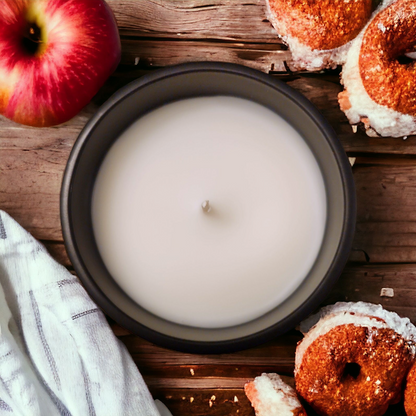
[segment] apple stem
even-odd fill
[[[28,39],[33,42],[36,43],[42,43],[40,29],[36,24],[33,24],[29,26],[29,34]]]
[[[43,43],[41,35],[41,30],[36,23],[32,23],[28,25],[23,36],[22,43],[24,48],[29,54],[34,55],[38,52],[41,43]]]

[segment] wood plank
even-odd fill
[[[257,374],[253,377],[234,377],[230,378],[222,377],[217,378],[212,376],[204,377],[195,377],[190,380],[186,378],[172,377],[162,377],[159,375],[155,375],[147,376],[144,372],[143,376],[149,388],[158,389],[164,388],[169,389],[219,389],[223,390],[230,389],[243,389],[245,384],[255,377],[261,374]]]
[[[213,388],[213,384],[221,380],[222,385],[219,387],[226,388],[243,387],[245,382],[264,373],[278,372],[291,385],[295,383],[290,382],[290,377],[293,377],[293,367],[289,371],[272,365],[230,365],[226,364],[194,365],[184,365],[180,364],[174,365],[153,365],[153,363],[146,364],[142,363],[140,367],[140,372],[144,377],[152,379],[151,383],[157,383],[161,379],[180,379],[183,387],[188,388],[193,385],[195,379],[200,383],[204,380],[205,384],[201,384],[201,388]],[[158,378],[153,381],[153,377]]]
[[[395,312],[402,316],[407,317],[416,325],[416,265],[412,264],[400,264],[354,265],[350,264],[345,269],[340,278],[323,304],[332,304],[338,301],[363,301],[377,304],[381,304],[384,308]],[[393,289],[394,297],[381,296],[381,289],[388,288]]]
[[[238,0],[153,0],[149,1],[137,0],[107,0],[114,13],[122,36],[149,37],[185,39],[207,39],[237,41],[243,40],[249,42],[280,43],[276,32],[268,20],[266,14],[266,3],[262,0],[252,0],[245,2]]]
[[[148,69],[188,62],[211,61],[215,61],[232,63],[244,65],[265,72],[276,71],[287,72],[284,63],[290,61],[292,55],[281,43],[273,44],[241,43],[229,42],[194,41],[188,40],[179,41],[165,40],[166,41],[150,40],[123,39],[122,46],[122,58],[121,63],[124,65],[134,65],[144,69]]]
[[[289,85],[305,95],[318,109],[329,122],[335,131],[345,150],[350,156],[369,154],[379,154],[416,155],[416,136],[409,136],[407,140],[399,138],[371,138],[366,135],[363,128],[359,127],[356,133],[353,133],[352,128],[343,112],[339,108],[337,97],[342,88],[338,81],[337,77],[332,77],[332,82],[315,77],[309,77],[305,80],[306,76],[304,76],[288,82]]]
[[[0,115],[0,207],[11,215],[24,227],[38,239],[62,241],[62,236],[59,217],[59,194],[63,174],[70,151],[80,131],[97,107],[95,104],[91,103],[78,115],[63,125],[41,129],[19,125]]]
[[[363,166],[356,164],[353,169],[358,201],[356,234],[354,241],[354,247],[359,250],[353,251],[350,258],[355,261],[365,261],[362,251],[368,254],[370,263],[383,263],[416,262],[416,213],[414,208],[416,201],[416,166],[410,164],[406,166],[384,165],[375,165]]]
[[[254,416],[254,412],[249,401],[245,395],[243,389],[194,389],[150,388],[153,397],[160,400],[167,406],[174,416]]]
[[[291,331],[274,341],[258,347],[234,353],[209,355],[183,353],[156,346],[136,336],[125,336],[120,338],[132,355],[139,368],[146,367],[151,363],[152,366],[176,366],[178,362],[184,365],[194,366],[203,365],[215,365],[219,364],[238,367],[251,365],[262,366],[272,366],[279,369],[279,371],[285,374],[289,374],[293,371],[294,359],[294,353],[296,344],[301,338],[301,334],[296,331]]]
[[[229,390],[215,389],[197,389],[193,391],[185,389],[169,389],[150,389],[154,397],[162,401],[170,409],[174,416],[254,416],[254,412],[249,402],[242,389]],[[402,402],[394,406],[390,406],[384,416],[406,416]],[[306,407],[308,416],[317,416],[317,413],[313,411],[310,407]],[[234,400],[237,396],[237,402]],[[214,395],[215,400],[212,399]]]
[[[387,157],[382,154],[376,154],[372,155],[367,155],[363,157],[356,157],[355,164],[358,166],[390,166],[403,167],[405,166],[409,167],[416,166],[416,157],[413,155],[398,155]]]
[[[11,215],[24,227],[38,239],[62,241],[62,236],[59,217],[59,196],[62,177],[68,155],[77,133],[64,137],[60,137],[58,129],[46,131],[41,135],[30,128],[26,137],[22,134],[18,137],[7,137],[7,134],[14,131],[7,128],[1,128],[2,139],[0,143],[0,158],[2,162],[0,166],[0,207]],[[68,132],[65,128],[61,132]],[[6,137],[2,136],[4,131]]]

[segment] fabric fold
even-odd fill
[[[102,312],[89,297],[77,278],[52,258],[44,247],[7,214],[0,210],[0,414],[9,415],[72,416],[127,415],[160,416],[159,412],[143,379],[124,345],[115,337]]]

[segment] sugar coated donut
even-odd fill
[[[403,381],[415,358],[416,329],[407,318],[400,318],[396,313],[386,311],[379,305],[357,302],[359,303],[339,303],[323,309],[320,314],[306,322],[306,330],[317,321],[297,347],[295,362],[295,378],[297,391],[320,415],[355,416],[374,416],[383,415],[390,404],[397,403],[401,398]],[[305,331],[305,323],[300,328]]]
[[[416,134],[416,61],[410,58],[415,46],[416,32],[416,2],[412,0],[398,0],[393,3],[385,2],[380,12],[375,15],[367,27],[354,41],[348,53],[346,63],[342,72],[342,82],[346,90],[339,95],[340,106],[347,116],[351,124],[364,123],[368,135],[373,136],[377,135],[398,137]]]
[[[278,374],[272,373],[264,373],[245,385],[245,392],[255,410],[256,416],[288,416],[292,415],[297,416],[307,416],[306,412],[299,401],[295,390],[284,382]]]
[[[369,19],[373,10],[373,0],[268,0],[268,15],[269,19],[281,38],[286,42],[292,53],[293,59],[292,66],[312,70],[333,67],[344,62],[347,49],[347,44],[358,35]]]
[[[407,416],[416,416],[416,365],[413,365],[407,377],[405,390],[404,395],[404,405]]]

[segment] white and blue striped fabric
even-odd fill
[[[0,415],[39,416],[119,416],[127,415],[142,416],[156,416],[160,415],[143,379],[125,347],[114,335],[103,314],[88,296],[76,277],[52,259],[44,247],[38,242],[5,212],[0,211]]]

